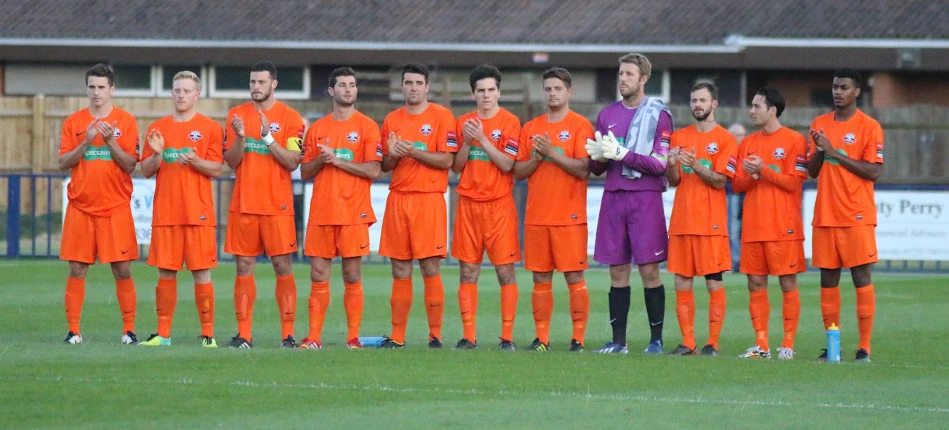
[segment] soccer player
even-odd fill
[[[222,155],[223,131],[217,122],[199,113],[195,107],[201,92],[201,79],[192,71],[181,71],[173,77],[172,97],[175,107],[174,113],[157,121],[149,127],[141,161],[143,174],[148,178],[157,176],[154,197],[152,235],[147,264],[158,268],[159,276],[156,292],[157,332],[140,344],[150,346],[171,345],[171,325],[177,301],[177,273],[186,262],[195,283],[195,302],[201,324],[201,342],[204,347],[217,347],[213,332],[214,316],[214,292],[209,269],[217,267],[216,219],[210,179],[222,173],[224,160]]]
[[[355,72],[349,67],[336,68],[330,75],[328,93],[333,99],[333,112],[312,124],[305,138],[305,156],[301,171],[302,180],[313,179],[314,185],[306,235],[304,253],[311,258],[311,292],[309,300],[309,333],[299,347],[305,349],[322,349],[321,332],[330,297],[330,272],[332,259],[337,256],[342,257],[342,273],[345,289],[343,299],[348,325],[347,346],[352,349],[362,348],[358,338],[364,303],[361,275],[361,258],[369,253],[369,226],[376,221],[370,198],[371,182],[381,174],[382,146],[378,124],[354,108],[357,98],[357,82]]]
[[[834,111],[818,117],[811,124],[810,135],[814,143],[807,166],[809,175],[817,180],[817,196],[814,210],[813,229],[813,264],[821,269],[821,308],[825,329],[832,324],[840,326],[840,300],[839,286],[841,267],[849,268],[856,291],[859,343],[855,358],[859,362],[870,362],[870,346],[875,310],[875,297],[871,274],[872,264],[878,261],[875,233],[877,218],[874,196],[874,182],[879,178],[883,164],[883,131],[879,123],[856,107],[856,100],[861,93],[862,77],[856,70],[845,68],[834,72],[832,85]],[[826,350],[820,354],[819,360],[826,360]]]
[[[448,172],[453,162],[453,154],[458,149],[454,115],[448,109],[428,101],[429,72],[425,65],[410,63],[402,68],[401,87],[407,105],[387,115],[382,127],[382,171],[393,172],[383,220],[379,254],[391,258],[393,281],[391,298],[392,328],[391,337],[383,342],[382,348],[404,348],[408,316],[412,305],[412,260],[418,260],[424,283],[424,299],[429,327],[429,347],[442,348],[441,331],[443,317],[444,289],[440,273],[440,259],[447,257],[447,208],[444,197],[448,184]]]
[[[114,106],[111,101],[114,90],[114,72],[108,65],[100,63],[86,71],[85,79],[89,106],[68,116],[62,127],[58,165],[61,170],[70,170],[71,179],[67,188],[68,204],[63,225],[60,258],[69,262],[69,276],[66,283],[65,304],[68,332],[64,342],[68,344],[78,344],[82,342],[80,322],[85,293],[85,279],[89,266],[96,262],[109,263],[116,282],[116,294],[123,321],[122,344],[138,344],[134,329],[136,310],[136,293],[130,270],[130,262],[139,258],[138,247],[130,203],[133,186],[130,174],[135,168],[138,161],[138,130],[135,118],[129,113]]]
[[[692,355],[698,352],[694,333],[695,303],[693,292],[693,277],[704,276],[709,294],[709,337],[701,351],[702,355],[717,356],[719,338],[726,310],[726,300],[722,273],[732,268],[727,223],[726,183],[736,175],[738,143],[728,131],[716,123],[714,112],[718,105],[718,88],[710,82],[699,82],[692,87],[690,94],[690,107],[696,123],[672,133],[666,176],[670,185],[677,186],[669,231],[669,255],[668,270],[675,274],[676,310],[683,341],[671,354],[676,355]]]
[[[519,138],[521,130],[518,118],[498,105],[500,95],[501,73],[495,66],[484,65],[474,68],[469,76],[469,83],[477,109],[458,118],[457,133],[462,136],[462,142],[454,158],[452,170],[461,175],[457,191],[459,195],[452,244],[452,256],[460,260],[460,284],[458,296],[464,336],[455,346],[459,349],[473,349],[477,347],[476,318],[478,300],[477,283],[485,250],[495,268],[501,291],[501,311],[502,327],[499,348],[504,351],[514,351],[513,332],[518,294],[513,264],[521,259],[517,225],[518,221],[513,194],[513,167],[520,148]]]
[[[239,332],[227,346],[238,348],[252,348],[252,331],[253,309],[257,293],[254,272],[257,256],[264,252],[270,257],[276,276],[276,299],[280,315],[282,348],[295,348],[296,343],[293,337],[297,294],[290,254],[296,252],[297,245],[293,203],[291,172],[300,164],[302,139],[304,132],[303,120],[298,112],[275,98],[274,92],[278,85],[276,67],[270,62],[259,62],[250,69],[249,88],[252,100],[229,110],[224,146],[224,159],[236,173],[226,232],[225,251],[235,255],[237,268],[234,290],[234,303]]]
[[[630,286],[631,262],[637,264],[644,288],[645,306],[651,332],[650,341],[644,352],[651,355],[662,354],[662,333],[665,310],[665,290],[659,274],[659,264],[666,260],[668,240],[661,194],[666,188],[666,160],[673,128],[672,115],[659,98],[645,97],[644,88],[651,74],[651,64],[645,55],[635,53],[621,56],[618,77],[621,100],[604,108],[598,115],[596,129],[600,134],[596,142],[589,141],[587,150],[591,157],[591,172],[596,175],[607,174],[599,217],[594,256],[595,261],[610,265],[611,287],[609,294],[609,310],[613,339],[598,351],[604,353],[628,353],[626,342],[627,319],[630,306]],[[614,139],[609,136],[613,133],[620,135]]]
[[[739,147],[739,160],[741,165],[733,182],[734,192],[746,192],[742,222],[742,241],[740,261],[740,271],[747,275],[750,295],[749,310],[753,328],[756,334],[756,345],[746,350],[740,358],[771,358],[768,340],[768,324],[770,316],[770,306],[767,289],[769,275],[778,277],[783,296],[782,306],[784,337],[777,358],[791,360],[794,356],[794,342],[801,308],[796,275],[806,270],[803,248],[803,224],[801,212],[802,184],[806,177],[806,140],[802,135],[780,124],[779,118],[785,110],[785,98],[776,88],[764,87],[756,92],[749,114],[751,120],[759,130],[745,138]]]
[[[584,278],[584,270],[588,268],[587,253],[586,195],[589,172],[589,157],[585,148],[586,140],[593,137],[593,128],[588,120],[570,109],[569,103],[572,92],[572,77],[564,68],[551,68],[542,75],[548,112],[524,125],[520,137],[521,147],[514,168],[514,179],[519,180],[528,179],[528,195],[525,219],[525,267],[533,272],[534,285],[532,304],[537,337],[527,349],[535,351],[549,350],[549,327],[553,309],[552,281],[554,269],[562,271],[568,285],[573,332],[569,351],[582,351],[589,310],[589,298]]]

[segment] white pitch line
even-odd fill
[[[889,411],[901,412],[949,414],[949,408],[936,406],[930,407],[881,404],[844,403],[840,402],[795,403],[781,400],[748,400],[678,397],[666,397],[642,395],[604,394],[556,391],[531,393],[525,392],[520,393],[504,390],[490,392],[476,389],[430,389],[410,387],[393,387],[381,385],[340,385],[321,383],[300,384],[276,382],[263,382],[242,380],[225,382],[217,381],[199,381],[189,378],[166,380],[152,380],[113,378],[109,379],[95,378],[51,377],[0,377],[0,380],[32,382],[148,384],[152,383],[230,387],[305,389],[346,391],[350,390],[367,392],[475,395],[493,395],[519,397],[534,394],[547,395],[551,397],[571,397],[588,400],[600,400],[649,403],[654,402],[677,404],[739,406],[806,408],[818,408],[852,410]]]

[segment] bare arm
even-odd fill
[[[77,165],[80,161],[84,153],[92,140],[88,136],[78,147],[58,157],[58,166],[61,171],[66,171]]]
[[[532,157],[525,161],[516,161],[513,167],[513,176],[515,181],[521,181],[530,177],[534,173],[541,163],[541,159],[532,156]]]
[[[882,172],[882,164],[869,162],[861,160],[857,160],[833,150],[833,153],[830,157],[838,161],[840,165],[862,179],[874,182],[877,180]]]
[[[391,155],[385,154],[387,155],[383,155],[383,160],[381,166],[382,172],[389,172],[394,170],[400,159],[400,157],[396,157]]]
[[[807,161],[807,169],[808,175],[812,178],[817,178],[819,174],[824,161],[824,151],[816,151],[814,155]]]
[[[712,171],[700,163],[694,163],[692,167],[693,171],[708,185],[716,189],[723,189],[728,179],[726,175]]]
[[[291,171],[295,170],[299,165],[302,158],[302,155],[300,151],[294,151],[286,148],[275,142],[269,146],[271,154],[278,163],[285,169]]]
[[[502,173],[508,173],[512,171],[515,160],[507,155],[503,152],[495,147],[488,139],[488,138],[483,135],[478,139],[482,148],[488,156],[491,162],[497,166]]]
[[[153,153],[152,155],[146,158],[141,161],[142,171],[143,175],[147,178],[151,178],[155,176],[159,170],[162,159],[160,153]]]
[[[678,149],[674,148],[669,152],[667,160],[666,178],[669,183],[669,185],[674,187],[678,185],[681,181],[681,173],[678,167],[678,156],[677,158]]]
[[[112,157],[115,163],[126,173],[130,173],[134,171],[138,161],[137,157],[127,153],[114,138],[115,123],[109,124],[103,121],[99,121],[96,126],[99,135],[103,136],[105,142],[109,148]]]
[[[381,172],[381,162],[377,161],[371,161],[359,163],[343,160],[337,157],[332,164],[344,171],[353,175],[374,180],[380,176]]]
[[[589,157],[577,158],[571,158],[556,151],[550,151],[548,157],[552,162],[567,173],[580,179],[588,179],[590,172],[590,168]]]
[[[310,180],[316,177],[323,168],[325,164],[320,156],[309,162],[301,164],[301,179],[305,181]]]
[[[464,169],[467,163],[470,151],[471,145],[467,139],[463,137],[462,140],[463,142],[460,147],[458,151],[454,154],[453,161],[451,168],[454,173],[461,173]]]
[[[439,169],[447,169],[453,167],[453,158],[452,153],[446,152],[435,152],[421,151],[410,147],[408,154],[412,158],[429,167]]]

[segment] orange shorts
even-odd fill
[[[153,226],[152,235],[147,264],[162,269],[181,271],[185,262],[189,271],[209,269],[217,266],[217,253],[216,226],[210,226],[177,225],[178,226]]]
[[[238,256],[257,256],[266,251],[267,256],[277,256],[297,252],[297,243],[294,217],[290,215],[279,215],[273,216],[249,214],[231,211],[228,217],[225,242],[225,252]]]
[[[850,227],[813,227],[812,250],[812,262],[815,267],[827,269],[849,268],[877,262],[879,260],[875,237],[875,225],[862,225]]]
[[[366,256],[370,254],[369,229],[369,224],[356,224],[354,225],[308,225],[305,237],[304,255],[312,257],[319,257],[329,259],[339,256],[345,258]]]
[[[669,237],[669,243],[668,247],[669,255],[667,266],[669,272],[690,278],[724,272],[731,269],[731,258],[729,240],[728,236],[684,235],[674,235]]]
[[[437,256],[444,258],[447,254],[447,209],[444,195],[439,193],[415,193],[391,192],[388,196],[382,226],[379,255],[401,260],[415,260]]]
[[[138,246],[133,218],[130,208],[123,208],[110,216],[94,216],[68,205],[62,230],[60,260],[72,261],[90,264],[94,264],[98,256],[99,263],[108,263],[135,260],[139,258]]]
[[[586,224],[553,226],[543,225],[524,225],[524,260],[526,269],[535,272],[549,272],[555,270],[562,272],[582,271],[588,268],[588,257],[587,253],[588,237],[588,229]]]
[[[740,264],[740,272],[749,275],[780,276],[800,273],[806,271],[806,261],[804,255],[803,240],[790,240],[788,241],[758,242],[745,242],[741,243]]]
[[[487,202],[475,201],[464,196],[459,196],[452,243],[452,256],[463,262],[479,265],[483,260],[485,249],[492,264],[499,265],[515,263],[521,259],[520,246],[518,236],[518,218],[513,196],[508,196]]]

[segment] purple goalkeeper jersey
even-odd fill
[[[665,176],[666,166],[666,159],[669,149],[669,143],[673,129],[672,116],[663,110],[660,114],[657,128],[653,142],[652,155],[640,155],[631,151],[623,158],[622,163],[612,160],[606,160],[602,162],[590,161],[591,170],[594,175],[600,175],[606,170],[605,191],[666,191],[667,183]],[[605,135],[611,130],[620,143],[625,146],[625,139],[637,108],[627,108],[621,100],[604,108],[597,117],[596,130]],[[639,179],[632,179],[622,176],[624,165],[643,173]]]

